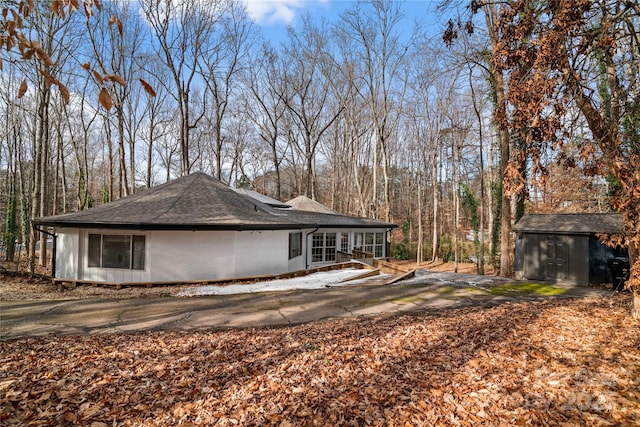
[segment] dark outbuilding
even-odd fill
[[[612,283],[612,278],[607,263],[611,258],[628,256],[626,248],[612,248],[605,245],[598,239],[597,234],[613,234],[622,233],[623,224],[622,215],[615,213],[573,213],[569,214],[529,214],[522,217],[512,229],[516,234],[516,278],[571,283],[581,285]]]

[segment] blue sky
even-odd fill
[[[343,11],[353,5],[356,1],[338,0],[245,0],[249,12],[253,19],[262,29],[263,35],[275,45],[284,40],[287,26],[292,24],[295,28],[300,22],[301,15],[307,12],[317,19],[324,18],[329,22],[335,22]],[[406,17],[405,22],[410,32],[413,25],[414,20],[424,24],[428,32],[432,35],[441,30],[444,24],[438,22],[435,11],[438,1],[432,0],[410,0],[401,2]]]

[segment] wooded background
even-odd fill
[[[0,189],[3,243],[7,259],[13,259],[17,243],[30,248],[35,261],[35,240],[45,239],[29,227],[32,218],[81,210],[112,201],[194,171],[204,171],[235,187],[248,187],[282,201],[304,194],[342,213],[382,219],[400,225],[393,237],[392,256],[403,259],[477,260],[480,273],[486,260],[509,275],[512,251],[511,225],[525,212],[598,212],[616,209],[624,211],[627,237],[638,239],[637,204],[640,109],[638,28],[640,6],[630,1],[571,1],[443,2],[438,9],[441,33],[415,26],[396,1],[359,1],[330,24],[305,16],[299,29],[291,28],[283,44],[270,43],[250,19],[242,3],[234,0],[128,1],[8,1],[1,23],[0,76]]]

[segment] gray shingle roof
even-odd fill
[[[233,190],[240,194],[248,196],[260,202],[268,205],[274,207],[287,208],[291,206],[280,201],[250,189],[242,188],[233,188]]]
[[[621,215],[617,213],[569,213],[565,214],[526,214],[514,225],[513,230],[517,232],[561,233],[568,234],[614,233],[621,233],[623,226],[623,220]]]
[[[274,214],[302,224],[312,224],[316,227],[329,228],[333,227],[340,228],[372,228],[377,227],[394,228],[398,226],[384,222],[378,220],[334,214],[330,214],[297,210],[298,209],[274,209]]]
[[[42,226],[94,228],[151,229],[182,230],[187,229],[265,230],[311,228],[319,226],[354,227],[380,227],[393,228],[395,225],[379,221],[353,217],[329,215],[310,216],[300,211],[278,209],[267,205],[244,194],[240,194],[211,176],[198,172],[132,195],[113,202],[84,211],[34,219],[34,223]]]
[[[337,214],[339,213],[316,201],[309,198],[303,195],[297,197],[286,202],[286,204],[290,206],[295,209],[305,211],[321,213],[330,214]]]

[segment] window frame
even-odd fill
[[[302,255],[302,232],[289,232],[289,250],[288,252],[289,260],[296,258]]]
[[[144,271],[146,262],[146,237],[144,234],[94,233],[88,233],[87,242],[87,267],[116,270],[121,270]],[[106,248],[105,243],[111,246]],[[127,247],[122,244],[126,243]],[[128,266],[124,265],[125,261]],[[123,242],[125,238],[127,242]],[[119,266],[118,262],[122,262]]]
[[[338,232],[315,232],[312,234],[311,255],[311,263],[322,263],[335,262],[337,259]]]
[[[353,249],[373,254],[374,258],[382,258],[385,254],[386,241],[385,232],[375,231],[363,231],[354,233],[354,240]]]
[[[350,253],[350,238],[349,233],[344,232],[340,232],[340,251],[344,253]]]

